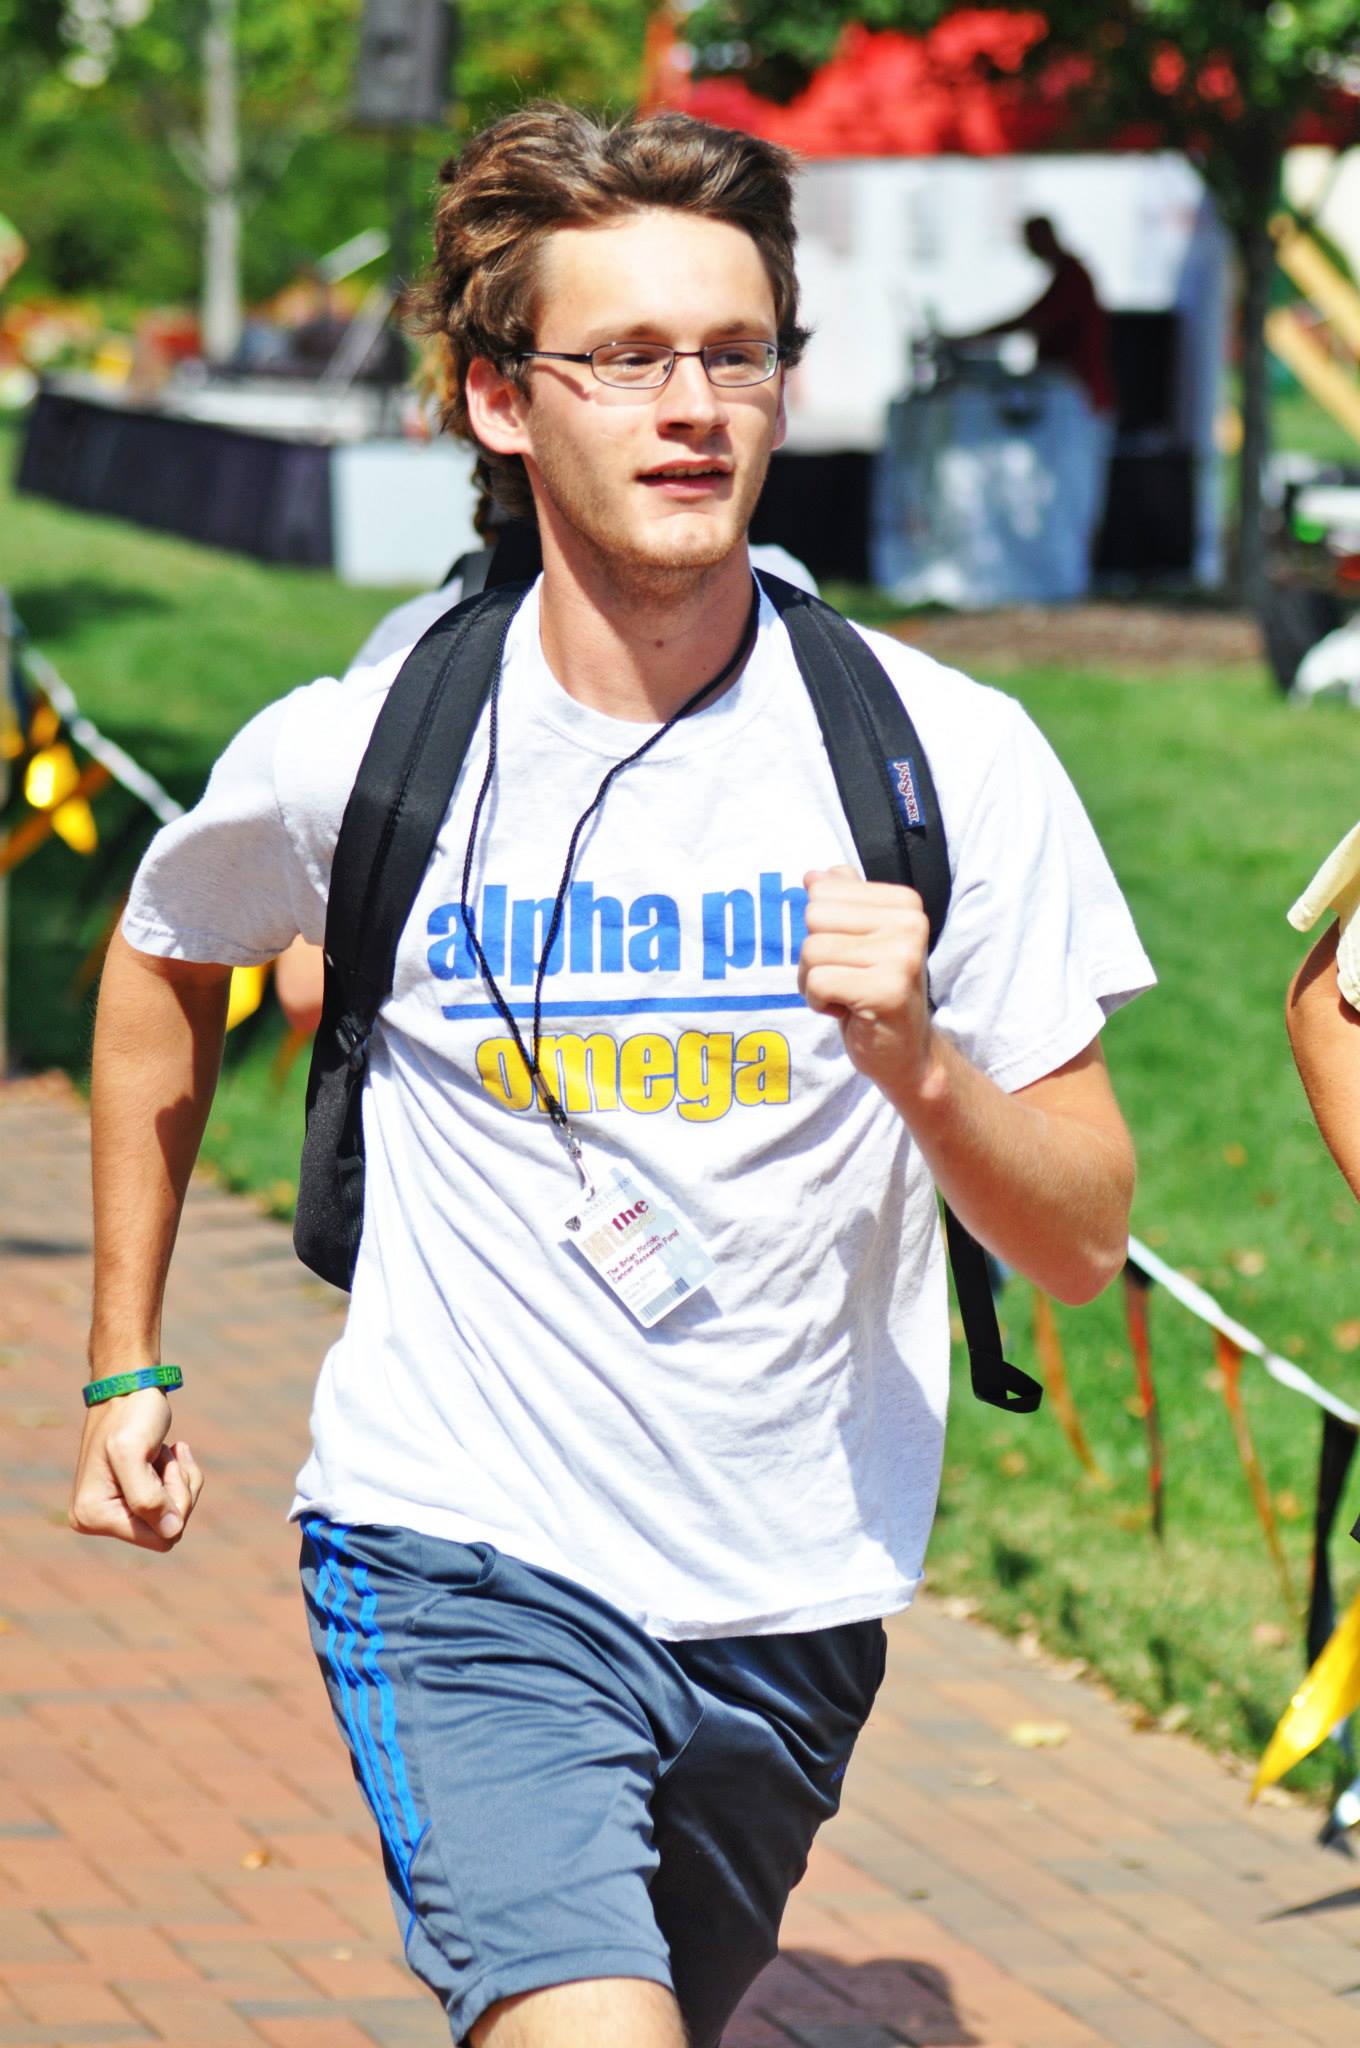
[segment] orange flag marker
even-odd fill
[[[1062,1430],[1079,1461],[1090,1476],[1102,1484],[1109,1484],[1108,1477],[1092,1452],[1080,1421],[1072,1393],[1052,1302],[1037,1286],[1034,1291],[1034,1337],[1036,1353],[1040,1360],[1046,1389]]]
[[[1286,1603],[1293,1608],[1293,1594],[1287,1565],[1280,1538],[1278,1525],[1265,1476],[1255,1449],[1241,1395],[1240,1377],[1243,1354],[1235,1343],[1221,1331],[1215,1331],[1216,1361],[1240,1459],[1279,1579]]]

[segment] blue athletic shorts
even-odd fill
[[[495,2001],[562,1982],[627,1975],[673,1987],[694,2048],[714,2048],[747,1987],[775,1952],[781,1916],[818,1826],[836,1810],[845,1767],[882,1677],[887,1642],[879,1620],[802,1633],[666,1643],[653,1639],[601,1597],[479,1544],[461,1545],[390,1527],[346,1528],[312,1517],[303,1522],[302,1577],[314,1645],[354,1770],[380,1831],[387,1874],[410,1965],[443,2002],[457,2043]]]

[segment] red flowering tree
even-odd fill
[[[1062,0],[964,9],[943,0],[704,0],[683,22],[698,81],[685,100],[697,112],[826,154],[1009,153],[1058,146],[1174,147],[1194,161],[1214,196],[1239,258],[1243,402],[1237,583],[1241,596],[1255,602],[1264,584],[1261,486],[1268,422],[1264,327],[1274,260],[1268,221],[1278,202],[1283,154],[1290,142],[1360,140],[1360,20],[1354,0]]]

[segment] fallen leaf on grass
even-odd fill
[[[1061,1682],[1072,1682],[1085,1675],[1089,1667],[1087,1661],[1079,1656],[1054,1665],[1050,1669],[1050,1675]]]
[[[1183,1703],[1175,1702],[1158,1717],[1157,1725],[1161,1731],[1174,1733],[1184,1727],[1190,1719],[1190,1708]]]
[[[1008,1732],[1007,1739],[1014,1746],[1024,1749],[1057,1748],[1065,1745],[1069,1738],[1071,1731],[1067,1724],[1060,1722],[1023,1721],[1013,1725]]]
[[[1290,1489],[1281,1489],[1274,1497],[1275,1509],[1280,1518],[1287,1521],[1296,1521],[1306,1513],[1304,1505]]]
[[[342,1946],[331,1947],[329,1952],[330,1958],[338,1962],[347,1962],[353,1960],[354,1953],[352,1949]]]
[[[240,1866],[244,1869],[253,1871],[261,1869],[269,1865],[272,1861],[271,1853],[263,1848],[255,1848],[245,1853],[240,1860]]]
[[[6,1634],[12,1631],[14,1625],[11,1620],[5,1617],[0,1617],[0,1635]]]
[[[1332,1331],[1332,1340],[1335,1347],[1345,1353],[1360,1348],[1360,1319],[1349,1319],[1335,1326]]]
[[[1222,1156],[1225,1164],[1234,1168],[1240,1168],[1246,1164],[1248,1156],[1246,1147],[1241,1142],[1232,1142],[1223,1147]]]
[[[1255,1623],[1252,1630],[1252,1641],[1257,1647],[1272,1649],[1285,1647],[1291,1640],[1290,1633],[1280,1624],[1269,1621]]]
[[[1251,1278],[1257,1277],[1265,1272],[1268,1263],[1266,1255],[1263,1251],[1253,1248],[1236,1249],[1230,1253],[1231,1264],[1240,1276]]]
[[[1017,1449],[1012,1449],[1003,1454],[999,1461],[1000,1469],[1006,1477],[1021,1477],[1028,1469],[1028,1460],[1025,1453]]]
[[[946,1598],[941,1604],[942,1611],[949,1620],[967,1620],[975,1617],[979,1610],[978,1600],[968,1596],[957,1595]]]

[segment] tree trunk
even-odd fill
[[[208,0],[202,40],[203,88],[202,153],[206,188],[201,302],[202,344],[206,360],[219,364],[234,355],[240,343],[243,323],[240,274],[240,166],[235,57],[235,0]]]
[[[1263,599],[1266,579],[1265,542],[1262,495],[1265,465],[1269,450],[1269,410],[1268,367],[1265,326],[1275,259],[1266,210],[1257,219],[1243,223],[1236,238],[1242,273],[1241,327],[1242,435],[1239,468],[1239,519],[1236,590],[1239,601],[1255,609]]]

